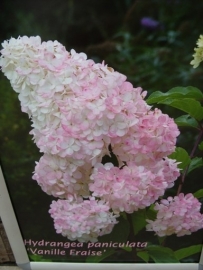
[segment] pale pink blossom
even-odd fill
[[[144,155],[144,156],[153,160],[160,160],[175,151],[176,139],[180,132],[179,131],[173,119],[171,119],[168,115],[164,114],[159,110],[155,109],[154,111],[150,111],[140,116],[138,122],[128,129],[130,130],[125,135],[120,138],[116,138],[112,140],[111,144],[114,152],[121,160],[126,161],[134,158],[134,156]]]
[[[114,226],[117,222],[117,215],[114,215],[110,210],[108,204],[102,201],[97,201],[94,197],[90,197],[89,200],[80,201],[82,200],[76,201],[71,199],[67,200],[63,200],[53,201],[50,207],[49,213],[54,220],[54,226],[57,233],[61,234],[69,239],[73,241],[77,240],[80,242],[87,242],[89,241],[94,242],[98,241],[98,237],[111,232]]]
[[[90,177],[91,181],[89,184],[89,189],[93,192],[93,196],[100,198],[108,203],[115,213],[123,212],[132,213],[137,210],[145,208],[155,202],[159,197],[164,195],[166,189],[173,186],[174,182],[179,175],[179,170],[174,160],[167,159],[157,162],[151,162],[138,166],[134,162],[130,162],[121,169],[115,166],[111,163],[107,163],[104,165],[100,164],[96,164]]]
[[[88,197],[90,194],[88,186],[89,180],[90,182],[89,175],[92,169],[90,164],[85,163],[85,165],[83,160],[78,160],[62,158],[56,155],[46,154],[40,158],[39,162],[37,162],[33,176],[33,179],[36,180],[41,187],[43,191],[50,195],[60,198],[68,199],[71,196],[84,197]]]
[[[147,220],[148,224],[146,227],[147,231],[153,231],[159,236],[166,236],[174,234],[178,236],[189,235],[193,232],[197,231],[203,228],[203,214],[200,213],[201,203],[191,194],[185,194],[181,193],[173,198],[169,197],[163,200],[162,199],[160,203],[156,203],[154,209],[157,210],[157,216],[155,220]]]

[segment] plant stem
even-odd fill
[[[131,215],[126,213],[126,216],[130,226],[130,233],[128,237],[128,240],[131,242],[133,242],[135,237],[134,232],[132,219]],[[134,247],[132,247],[132,251],[131,252],[133,261],[136,262],[137,260],[136,252],[136,248]]]
[[[191,160],[194,156],[196,150],[198,146],[198,144],[199,144],[203,134],[203,128],[200,123],[200,131],[196,141],[190,154],[190,156]],[[182,187],[184,183],[189,167],[189,164],[185,169],[183,173],[182,174],[180,183],[178,187],[177,194],[178,195],[179,195],[182,189]]]

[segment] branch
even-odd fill
[[[203,125],[202,127],[200,123],[200,132],[194,145],[192,150],[190,154],[190,156],[191,160],[194,156],[196,150],[201,140],[203,133]],[[179,195],[182,189],[183,183],[184,185],[185,178],[187,174],[189,168],[189,164],[185,169],[182,175],[180,183],[178,188],[177,195]]]

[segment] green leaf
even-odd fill
[[[166,237],[167,236],[162,236],[164,237],[158,237],[158,240],[160,245],[165,241]]]
[[[202,150],[203,152],[203,142],[201,142],[198,146],[199,150]]]
[[[145,209],[141,209],[137,211],[132,214],[131,215],[132,220],[133,224],[134,235],[135,235],[145,227],[147,223],[146,220],[146,211]]]
[[[198,199],[203,197],[203,189],[198,190],[197,192],[193,193],[194,197],[196,197]]]
[[[126,242],[128,238],[130,231],[130,226],[128,220],[122,217],[119,217],[118,219],[118,223],[114,226],[113,230],[110,235],[108,234],[107,234],[103,236],[99,237],[99,242],[109,242],[111,240],[113,242]]]
[[[195,169],[199,167],[202,167],[203,166],[203,162],[202,158],[196,157],[192,159],[189,165],[188,172],[189,173]]]
[[[131,252],[132,251],[132,247],[123,247],[121,248],[127,251],[127,252]]]
[[[146,219],[153,220],[155,220],[157,215],[157,211],[152,208],[153,207],[155,206],[153,205],[151,206],[150,207],[146,212]]]
[[[152,105],[150,104],[158,103],[168,98],[169,97],[170,97],[172,96],[167,93],[164,93],[160,91],[155,91],[157,92],[153,92],[146,100],[147,104]],[[173,94],[172,97],[175,97]]]
[[[155,263],[179,263],[179,261],[176,257],[173,251],[169,248],[168,248],[161,246],[149,246],[147,249],[150,257],[154,260]]]
[[[202,245],[195,245],[185,248],[183,248],[174,252],[175,255],[178,260],[180,260],[187,257],[195,254],[199,252],[200,254],[202,247]]]
[[[179,126],[185,126],[195,128],[199,127],[198,126],[198,122],[193,118],[192,118],[188,115],[183,115],[175,119],[175,123]]]
[[[172,107],[176,108],[187,113],[192,117],[193,117],[199,121],[203,119],[203,108],[199,102],[193,99],[189,98],[184,98],[178,99],[168,98],[164,100],[157,103],[168,105]]]
[[[122,212],[121,211],[120,216],[126,220],[127,220],[127,217],[125,212]]]
[[[41,262],[52,262],[52,260],[51,259],[47,259],[43,258],[43,256],[38,255],[34,254],[33,255],[29,255],[29,257],[32,261]]]
[[[163,93],[159,91],[157,91],[151,94],[146,101],[149,105],[155,103],[168,105],[178,109],[187,113],[192,117],[193,117],[199,121],[203,119],[203,108],[200,103],[199,101],[203,100],[203,93],[197,88],[190,86],[186,87],[177,87],[173,88],[167,92]]]
[[[194,98],[192,99],[201,100],[203,99],[203,94],[201,90],[195,87],[191,86],[186,86],[188,87],[175,87],[169,90],[168,93],[173,94],[181,94],[185,97]]]
[[[86,262],[96,263],[100,262],[104,259],[115,253],[115,250],[113,249],[107,249],[105,252],[103,251],[101,256],[89,256],[86,258]]]
[[[181,169],[184,169],[190,164],[191,160],[186,150],[180,147],[177,147],[175,151],[175,152],[168,156],[169,158],[174,159],[178,162],[182,162],[177,166]]]
[[[143,261],[148,262],[149,260],[149,255],[147,251],[140,251],[142,252],[137,252],[137,256],[141,258]]]
[[[128,221],[126,218],[126,216],[120,216],[118,219],[118,223],[115,225],[111,234],[107,234],[98,238],[99,242],[103,243],[106,242],[112,241],[113,242],[126,242],[128,238],[130,231],[130,226]],[[99,262],[111,255],[115,253],[115,250],[111,248],[109,250],[107,247],[106,252],[102,252],[102,255],[93,257],[94,256],[88,256],[86,260],[86,262]],[[123,249],[127,250],[124,248],[123,248]]]
[[[172,98],[177,100],[179,99],[186,98],[190,98],[196,100],[201,100],[203,99],[203,95],[201,91],[197,88],[190,86],[186,87],[176,87],[169,90],[168,92],[164,93],[160,91],[157,91],[151,94],[146,101],[148,104],[159,103],[164,100],[168,98]]]

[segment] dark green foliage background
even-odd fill
[[[78,52],[82,51],[97,62],[105,61],[110,66],[120,72],[125,74],[135,87],[140,86],[150,94],[154,91],[166,91],[175,86],[183,86],[192,85],[203,89],[203,65],[194,70],[189,63],[192,59],[193,50],[199,35],[203,33],[203,1],[162,0],[44,0],[26,1],[2,0],[0,4],[0,42],[11,37],[40,35],[43,41],[58,39],[69,51],[72,47]],[[55,241],[65,241],[62,236],[56,235],[51,218],[47,212],[52,198],[41,191],[40,187],[31,179],[35,164],[39,159],[41,155],[33,142],[29,132],[31,128],[31,123],[27,115],[22,113],[16,93],[12,90],[8,80],[0,73],[0,115],[1,163],[21,229],[25,238],[31,238],[35,240],[45,239]],[[175,250],[186,246],[199,244],[199,239],[202,239],[202,231],[193,234],[192,238],[187,236],[178,239],[174,236],[167,240],[167,246]],[[195,192],[202,187],[201,177],[203,170],[199,169],[190,174],[183,188],[183,193]],[[178,146],[184,147],[189,153],[196,138],[196,131],[184,127],[180,129],[182,133],[178,140]],[[128,261],[132,260],[130,253],[122,249],[116,253],[109,249],[109,257],[103,260],[112,262],[117,260]],[[155,30],[144,28],[139,22],[144,17],[150,17],[159,22],[160,26]],[[152,233],[146,234],[143,228],[135,241],[155,241]],[[178,110],[160,106],[161,109],[172,117],[176,117],[180,115]],[[199,260],[199,255],[195,255],[184,260],[190,262]],[[78,261],[82,258],[68,258],[69,261],[74,260]],[[123,228],[117,227],[116,232],[123,232]],[[169,193],[175,195],[176,190],[172,189]],[[40,258],[32,257],[33,261]],[[137,257],[138,262],[144,261]],[[201,157],[200,151],[196,154]]]

